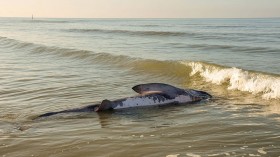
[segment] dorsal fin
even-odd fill
[[[94,110],[97,112],[105,110],[108,110],[114,108],[112,106],[112,102],[106,99],[102,101],[99,107]]]
[[[173,98],[180,94],[184,93],[184,90],[173,86],[171,85],[160,83],[150,83],[146,84],[140,84],[133,87],[132,89],[136,92],[140,94],[147,95],[145,94],[156,93],[163,93],[170,96],[170,97],[174,97]]]

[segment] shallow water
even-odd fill
[[[280,23],[279,19],[43,19],[33,20],[22,18],[0,18],[0,156],[141,156],[280,156],[280,150],[280,109],[279,105],[280,93]],[[62,114],[46,118],[33,120],[39,115],[44,113],[80,107],[99,102],[105,99],[113,100],[122,97],[132,96],[136,94],[131,89],[133,85],[151,82],[161,82],[171,84],[183,88],[190,88],[207,91],[213,95],[213,99],[197,103],[174,106],[129,109],[102,113],[84,113]]]

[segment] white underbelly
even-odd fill
[[[118,105],[113,109],[118,109],[134,107],[149,106],[162,105],[174,103],[184,103],[191,102],[192,100],[190,96],[186,95],[182,95],[178,96],[173,99],[153,99],[153,97],[134,97],[128,98],[125,100],[121,102],[123,103]]]

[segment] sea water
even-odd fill
[[[0,156],[145,156],[280,156],[280,103],[280,19],[276,18],[268,19],[56,19],[0,18]],[[138,94],[131,89],[135,84],[158,82],[170,84],[182,88],[189,88],[206,91],[212,95],[214,99],[193,104],[186,104],[174,106],[130,109],[103,113],[73,113],[57,115],[43,119],[35,119],[38,115],[49,112],[81,107],[99,102],[105,99],[113,100]]]

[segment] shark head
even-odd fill
[[[188,91],[192,96],[202,99],[209,99],[213,97],[208,93],[203,91],[195,90],[191,89],[193,90],[188,90]]]

